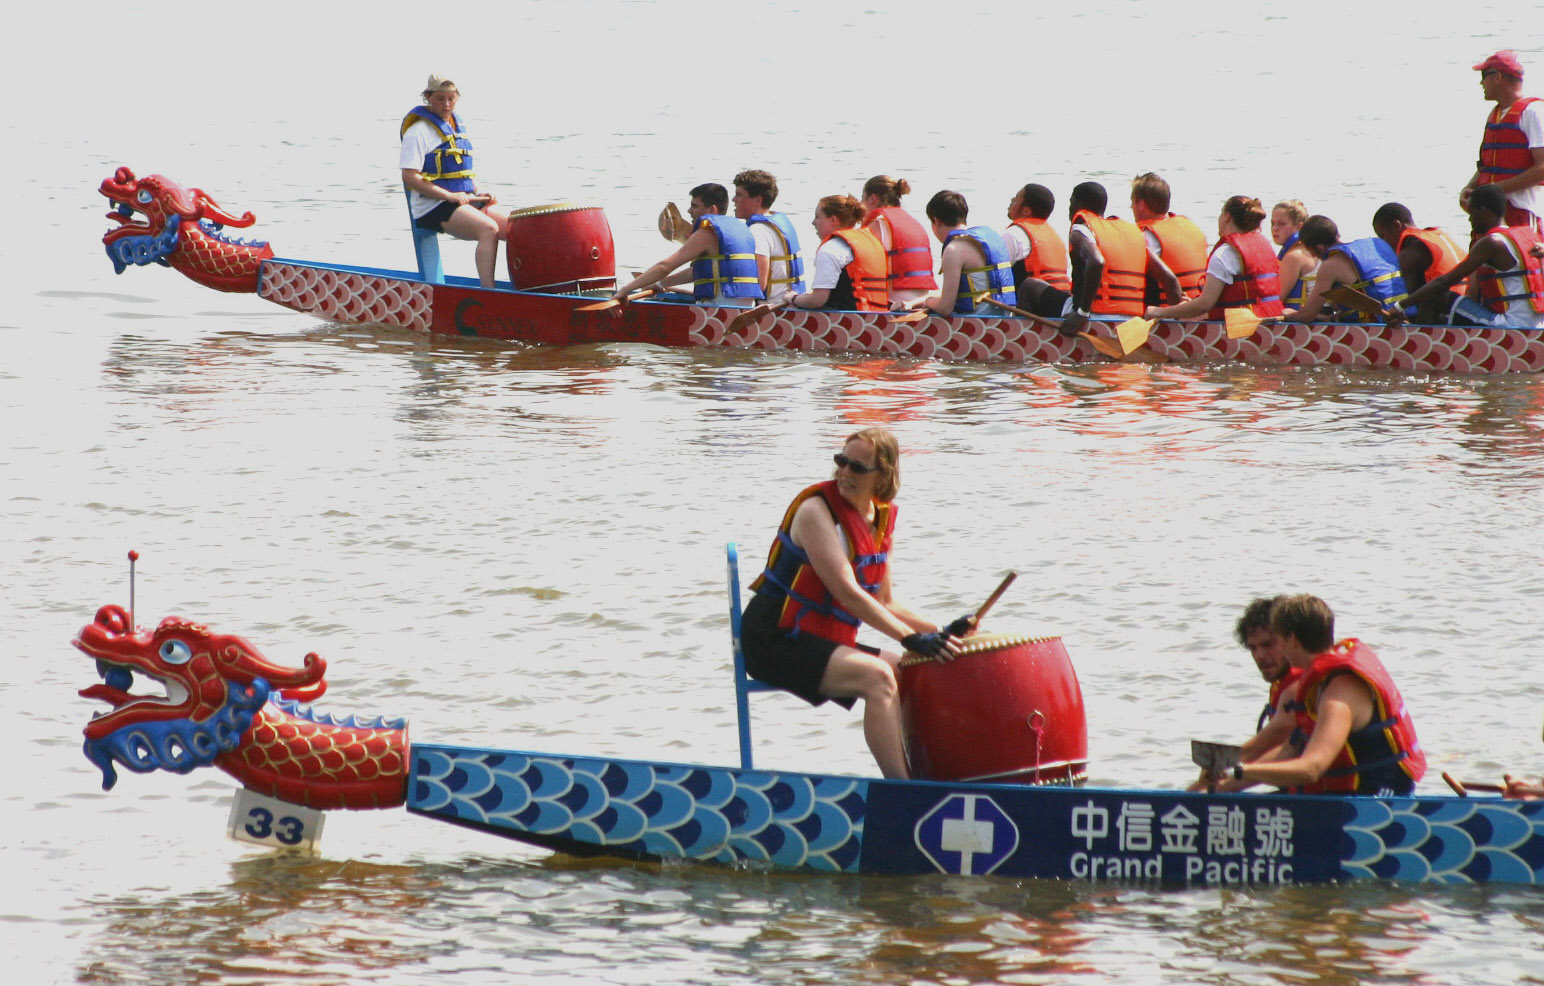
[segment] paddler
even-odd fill
[[[1258,199],[1237,195],[1226,200],[1217,221],[1218,240],[1206,263],[1205,278],[1198,296],[1176,305],[1146,308],[1145,317],[1153,319],[1225,318],[1228,308],[1244,308],[1261,317],[1280,316],[1283,311],[1279,282],[1279,262],[1270,244],[1259,231],[1265,216],[1263,206]]]
[[[917,219],[901,207],[900,200],[912,190],[906,180],[878,174],[867,181],[862,190],[862,204],[866,211],[862,225],[877,237],[887,254],[888,294],[892,304],[905,305],[930,295],[938,286],[933,273],[932,251],[928,232]]]
[[[884,777],[907,779],[896,670],[902,655],[857,643],[858,626],[866,625],[899,642],[903,649],[928,657],[951,659],[958,655],[959,637],[971,631],[972,617],[962,617],[943,629],[893,599],[888,564],[897,513],[893,500],[900,486],[899,449],[894,435],[882,428],[868,428],[850,435],[836,456],[834,478],[804,489],[788,507],[771,548],[766,568],[750,587],[754,593],[742,616],[742,643],[748,674],[818,706],[829,699],[850,709],[857,698],[864,699],[864,737]]]
[[[1259,673],[1269,688],[1267,701],[1257,720],[1255,734],[1240,747],[1240,759],[1247,764],[1272,755],[1291,738],[1295,725],[1295,702],[1300,671],[1287,660],[1270,625],[1271,608],[1286,596],[1277,596],[1272,598],[1256,598],[1249,603],[1236,622],[1234,633],[1236,641],[1249,652]],[[1193,792],[1215,788],[1226,792],[1251,787],[1251,782],[1229,779],[1217,784],[1204,775],[1190,787]]]
[[[778,197],[778,186],[774,176],[763,170],[744,170],[735,176],[733,204],[735,217],[747,223],[753,235],[758,276],[764,297],[774,300],[790,290],[798,293],[805,292],[804,261],[797,232],[791,219],[786,214],[770,209]]]
[[[1406,796],[1425,773],[1426,761],[1405,703],[1387,670],[1368,645],[1354,638],[1334,642],[1334,614],[1322,598],[1297,594],[1275,602],[1271,608],[1271,629],[1289,663],[1301,671],[1296,702],[1297,733],[1270,758],[1234,767],[1231,780],[1267,784],[1301,793],[1331,793]]]
[[[489,289],[495,286],[495,264],[499,242],[506,238],[509,223],[507,213],[490,208],[498,203],[491,193],[477,191],[471,142],[461,118],[454,112],[460,95],[455,83],[441,75],[430,75],[421,96],[425,105],[412,108],[402,120],[399,162],[403,186],[409,191],[409,208],[417,227],[476,241],[475,262],[481,286]]]
[[[990,298],[1007,305],[1016,304],[1011,262],[1001,235],[988,226],[968,226],[969,208],[964,196],[957,192],[945,190],[935,194],[925,208],[933,235],[942,244],[938,294],[911,303],[911,309],[925,308],[939,315],[1000,314],[986,299]]]
[[[789,288],[782,300],[798,308],[820,308],[853,311],[885,311],[890,308],[885,250],[877,237],[867,228],[860,226],[865,213],[863,205],[849,195],[829,195],[819,201],[812,224],[820,241],[815,258],[810,290],[801,294]]]
[[[1015,195],[1008,205],[1007,214],[1010,224],[1002,233],[1013,267],[1015,286],[1027,278],[1037,278],[1065,292],[1071,291],[1067,245],[1049,221],[1055,206],[1055,194],[1046,186],[1036,183],[1027,183]]]
[[[1149,172],[1134,178],[1131,183],[1131,204],[1133,219],[1142,231],[1148,246],[1175,275],[1185,296],[1193,299],[1200,291],[1208,257],[1208,247],[1204,232],[1188,217],[1171,212],[1171,189],[1166,180],[1154,173]],[[1149,276],[1147,280],[1145,300],[1148,305],[1160,302],[1162,288],[1155,278]]]
[[[1503,225],[1508,203],[1502,190],[1493,183],[1477,187],[1468,198],[1472,238],[1470,250],[1458,264],[1441,276],[1435,277],[1398,304],[1386,306],[1389,321],[1398,323],[1408,317],[1408,310],[1445,297],[1452,286],[1467,277],[1479,282],[1479,299],[1459,298],[1451,307],[1454,320],[1473,325],[1535,329],[1544,328],[1544,263],[1540,257],[1544,243],[1532,225],[1514,226]]]
[[[1282,321],[1308,323],[1316,321],[1328,302],[1324,295],[1334,288],[1344,285],[1363,293],[1387,307],[1404,300],[1406,292],[1395,251],[1377,236],[1341,243],[1338,227],[1329,217],[1314,214],[1305,222],[1300,232],[1300,242],[1320,261],[1313,287],[1300,309],[1285,316]],[[1363,318],[1357,311],[1335,308],[1332,317],[1339,321],[1359,321]]]
[[[1091,314],[1142,315],[1148,277],[1158,280],[1171,304],[1186,300],[1177,278],[1146,242],[1142,230],[1133,223],[1105,213],[1109,195],[1101,183],[1090,181],[1077,184],[1070,195],[1068,207],[1071,224],[1067,241],[1071,271],[1071,292],[1066,291],[1038,278],[1026,278],[1021,285],[1024,307],[1039,316],[1062,319],[1058,331],[1070,337],[1085,327]]]
[[[1280,263],[1279,280],[1284,308],[1296,310],[1301,307],[1312,287],[1319,261],[1300,241],[1300,231],[1310,214],[1300,199],[1281,200],[1273,207],[1271,215],[1271,239],[1279,248],[1277,256]]]
[[[1464,252],[1450,236],[1437,227],[1420,228],[1415,223],[1409,209],[1401,203],[1391,202],[1380,207],[1373,216],[1372,227],[1374,234],[1396,251],[1399,267],[1407,292],[1414,293],[1427,282],[1452,270],[1462,259]],[[1461,279],[1450,286],[1446,297],[1431,295],[1421,303],[1417,318],[1421,323],[1430,325],[1448,323],[1454,305],[1465,293],[1466,281]],[[1410,307],[1407,297],[1405,307]]]
[[[700,305],[749,306],[764,298],[757,271],[752,235],[745,222],[726,214],[729,201],[727,189],[718,183],[705,183],[691,189],[688,213],[694,225],[693,231],[675,252],[648,268],[614,293],[613,298],[621,301],[637,289],[691,282],[694,301]]]

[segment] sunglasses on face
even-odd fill
[[[832,457],[838,468],[846,468],[855,475],[866,475],[874,471],[876,467],[851,459],[842,453],[837,453]]]

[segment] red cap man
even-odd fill
[[[1522,79],[1524,75],[1524,70],[1515,52],[1511,50],[1503,50],[1495,53],[1473,67],[1474,70],[1487,73],[1493,70],[1498,71],[1517,79]]]

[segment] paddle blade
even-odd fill
[[[609,299],[604,301],[580,306],[575,310],[585,312],[603,311],[621,306],[621,301],[614,299]]]
[[[772,310],[772,305],[762,304],[751,309],[733,319],[728,326],[728,331],[732,333],[740,333],[753,325]]]
[[[932,313],[926,309],[918,309],[913,311],[902,313],[894,316],[893,321],[897,323],[907,324],[919,322],[929,317]]]
[[[1261,318],[1248,308],[1237,307],[1226,309],[1224,317],[1226,335],[1228,339],[1238,339],[1250,337],[1257,329],[1262,322]]]
[[[1146,343],[1149,337],[1150,331],[1154,323],[1150,320],[1139,317],[1134,317],[1119,324],[1116,328],[1116,334],[1122,356],[1128,355]]]
[[[1116,341],[1097,336],[1087,332],[1079,332],[1078,335],[1089,342],[1095,350],[1112,359],[1121,360],[1126,356]]]
[[[1210,776],[1214,777],[1230,770],[1241,762],[1241,746],[1192,740],[1191,745],[1191,753],[1192,761]]]
[[[1345,308],[1354,309],[1368,319],[1381,319],[1383,314],[1383,307],[1380,302],[1360,291],[1347,285],[1339,285],[1325,292],[1325,298]]]

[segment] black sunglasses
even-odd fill
[[[866,475],[875,471],[877,467],[865,464],[849,458],[844,453],[837,453],[832,457],[838,468],[846,468],[856,475]]]

